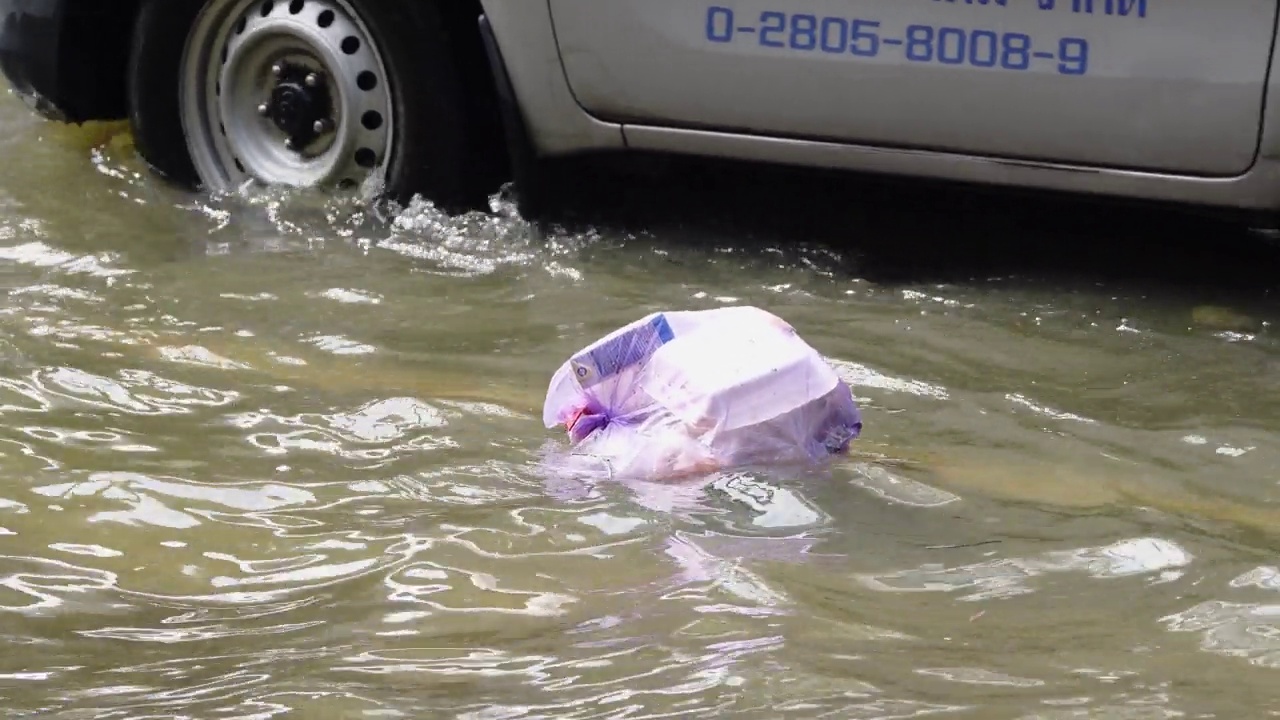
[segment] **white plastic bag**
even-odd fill
[[[562,426],[567,430],[575,455],[602,464],[610,476],[654,479],[703,474],[746,465],[813,462],[844,452],[862,430],[861,417],[850,390],[828,363],[783,320],[757,307],[740,306],[701,311],[655,312],[608,335],[575,354],[556,371],[548,389],[542,417],[547,428]]]

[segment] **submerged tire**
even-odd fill
[[[404,200],[417,193],[445,206],[476,206],[488,197],[484,169],[492,166],[475,155],[481,144],[468,134],[477,126],[468,115],[469,102],[449,33],[437,3],[410,0],[142,0],[135,26],[129,69],[130,118],[140,155],[161,174],[179,182],[215,190],[229,190],[248,182],[299,187],[348,187],[376,173],[393,199]]]

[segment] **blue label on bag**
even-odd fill
[[[571,358],[570,365],[577,380],[584,389],[592,386],[616,374],[625,368],[645,361],[662,345],[674,338],[673,331],[663,315],[659,314],[649,321],[606,341],[598,346]]]

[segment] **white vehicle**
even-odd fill
[[[1049,189],[1271,213],[1280,207],[1280,98],[1273,66],[1279,0],[57,0],[0,0],[0,69],[40,113],[67,121],[129,117],[140,153],[160,173],[183,183],[222,190],[252,179],[268,184],[344,185],[379,172],[393,196],[418,193],[443,203],[477,201],[512,176],[526,212],[536,209],[549,161],[580,153],[651,151]]]

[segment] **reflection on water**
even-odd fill
[[[12,649],[0,658],[0,715],[63,718],[403,718],[914,717],[1102,718],[1257,717],[1273,712],[1280,659],[1280,572],[1273,561],[1278,513],[1274,344],[1260,262],[1215,244],[1222,280],[1162,287],[1208,265],[1198,250],[1155,250],[1146,269],[1124,271],[1108,244],[1061,243],[1070,228],[1005,229],[1043,241],[1050,258],[1037,264],[1016,247],[956,250],[949,211],[888,214],[878,202],[728,225],[701,199],[683,216],[531,227],[498,196],[491,212],[448,218],[422,202],[395,210],[288,191],[218,198],[181,195],[141,170],[122,137],[44,125],[9,104],[0,113],[24,159],[0,167],[0,464],[0,635]],[[615,482],[548,471],[547,453],[561,441],[536,420],[550,371],[585,341],[657,308],[761,304],[792,321],[854,387],[869,424],[853,458],[824,471],[745,470],[682,483]]]

